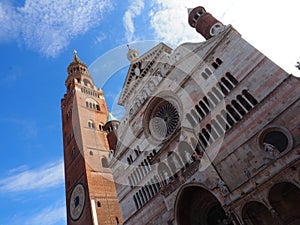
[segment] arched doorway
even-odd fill
[[[283,224],[288,225],[299,225],[300,223],[300,209],[299,205],[300,199],[300,189],[295,185],[291,183],[287,182],[283,182],[281,183],[275,184],[271,189],[269,193],[269,202],[280,218]]]
[[[178,225],[233,225],[227,217],[226,218],[225,212],[217,198],[209,191],[197,185],[189,185],[191,186],[184,187],[179,193],[176,200],[175,209],[175,215]]]
[[[246,225],[278,225],[278,224],[275,220],[270,212],[265,205],[259,202],[254,201],[247,203],[244,207],[242,213],[243,220],[245,224]]]

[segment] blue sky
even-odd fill
[[[0,116],[1,149],[0,172],[0,225],[65,225],[65,201],[63,167],[63,155],[61,127],[60,100],[65,92],[64,82],[67,76],[67,67],[73,57],[73,50],[76,49],[81,60],[89,65],[96,84],[104,88],[110,110],[116,115],[120,115],[120,108],[116,105],[117,97],[124,80],[128,63],[126,57],[127,43],[143,53],[157,43],[162,41],[174,47],[183,42],[198,42],[203,40],[195,31],[188,26],[186,7],[202,5],[225,24],[231,24],[241,33],[243,37],[289,72],[299,76],[299,72],[294,65],[300,60],[298,43],[300,39],[299,22],[299,4],[297,0],[282,1],[206,0],[201,1],[191,0],[121,0],[83,0],[79,1],[69,0],[44,0],[0,0],[0,90],[2,101]]]

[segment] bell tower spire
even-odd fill
[[[139,58],[139,52],[137,50],[133,49],[130,48],[129,44],[127,44],[128,50],[127,57],[130,62],[132,62],[136,59]]]
[[[74,85],[74,83],[78,83],[83,82],[87,85],[91,87],[91,88],[94,87],[94,82],[91,76],[85,63],[82,62],[78,56],[76,50],[74,50],[73,53],[74,55],[73,60],[69,65],[67,69],[68,75],[68,76],[65,83],[68,90],[70,89],[68,88]]]
[[[67,92],[61,102],[63,139],[64,149],[65,183],[66,193],[67,221],[67,225],[113,225],[122,220],[112,175],[109,165],[109,159],[108,157],[110,149],[108,141],[107,133],[103,128],[109,114],[103,92],[95,86],[93,80],[88,71],[86,64],[81,61],[78,56],[75,49],[73,60],[69,65],[67,70],[68,74],[66,81]]]
[[[205,8],[201,6],[199,6],[193,9],[188,9],[189,16],[188,21],[191,27],[195,28],[198,33],[199,33],[207,40],[217,35],[224,30],[224,25],[213,16],[210,13],[206,12]]]

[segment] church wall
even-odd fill
[[[193,185],[206,190],[217,200],[228,218],[236,215],[235,224],[241,223],[243,206],[250,201],[264,202],[269,210],[267,194],[272,186],[278,182],[288,181],[300,186],[299,159],[300,130],[299,125],[300,117],[297,113],[300,107],[299,94],[300,94],[299,81],[287,73],[243,39],[237,31],[228,25],[223,32],[203,43],[183,44],[166,57],[170,63],[168,72],[158,73],[163,77],[155,80],[155,88],[149,98],[145,99],[137,105],[132,116],[128,111],[120,126],[119,136],[122,143],[118,145],[116,160],[112,162],[113,175],[117,183],[117,193],[125,225],[134,224],[158,224],[175,225],[177,219],[178,197],[184,188]],[[150,133],[148,125],[152,111],[160,102],[158,96],[176,105],[180,120],[177,130],[166,140],[158,141]],[[287,143],[282,151],[268,145],[267,136],[270,132],[285,136]],[[140,99],[139,93],[133,93],[128,102],[125,109],[130,110]],[[149,183],[158,183],[159,191],[154,194],[147,193]],[[146,75],[155,77],[163,64],[153,64],[153,70]],[[145,160],[151,164],[149,171],[139,167]],[[222,115],[225,126],[219,125],[218,130],[213,122],[220,123]],[[140,196],[142,203],[135,203],[136,196]],[[138,145],[141,151],[138,155],[134,155]],[[172,157],[176,158],[176,163],[169,162]],[[168,178],[163,177],[166,173],[170,174]],[[138,86],[141,91],[143,86]],[[223,97],[218,99],[218,94]],[[230,117],[231,121],[225,119]]]

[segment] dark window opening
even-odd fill
[[[230,106],[232,105],[227,105],[226,108],[230,115],[237,121],[239,121],[241,119],[237,112]]]
[[[103,125],[99,124],[99,129],[100,131],[104,131],[104,129]]]
[[[152,186],[152,184],[151,186],[148,182],[148,187],[151,193],[152,198],[155,194]]]
[[[204,98],[203,96],[203,100],[206,104],[208,108],[208,112],[206,113],[208,113],[210,108],[213,108],[212,105],[211,101],[205,96]]]
[[[97,203],[98,208],[99,207],[101,207],[101,204],[99,200]]]
[[[246,115],[246,111],[242,108],[240,104],[239,104],[234,100],[233,99],[232,104],[237,111],[238,109],[238,111],[242,116]]]
[[[207,113],[208,115],[209,110],[202,100],[200,100],[199,103],[200,107],[202,108],[206,115]]]
[[[213,61],[212,65],[214,69],[217,69],[218,68],[218,64],[214,62]]]
[[[221,114],[223,117],[224,118],[225,118],[227,123],[226,124],[226,130],[227,130],[232,126],[235,124],[235,123],[231,117],[230,114],[228,114],[224,109],[223,111],[222,109]]]
[[[195,105],[196,110],[201,117],[202,119],[205,115],[205,114],[202,110],[197,104],[196,107]]]
[[[218,82],[218,85],[217,86],[221,91],[224,95],[225,97],[229,92],[222,83]]]
[[[223,61],[219,58],[216,58],[216,62],[220,65],[221,65]]]
[[[226,75],[226,77],[235,85],[239,84],[238,83],[238,81],[236,79],[231,73],[227,72]]]
[[[145,203],[149,202],[148,201],[148,200],[144,187],[142,187],[141,192],[142,190],[142,194],[144,197]]]
[[[204,72],[201,73],[201,74],[204,79],[208,79],[208,75]]]
[[[243,90],[242,92],[247,99],[248,100],[249,100],[252,105],[253,103],[253,106],[257,104],[257,100],[246,90]]]
[[[101,161],[103,169],[104,168],[108,168],[109,166],[108,162],[106,158],[102,158]]]
[[[142,193],[140,189],[139,191],[139,197],[140,195],[142,205],[144,205],[146,202]]]
[[[233,85],[226,79],[223,77],[221,80],[222,83],[230,90],[234,89],[233,88]]]
[[[210,145],[211,143],[211,139],[210,135],[204,127],[201,131],[202,131],[202,133],[208,142]]]
[[[288,142],[288,138],[285,134],[280,131],[271,131],[265,135],[263,139],[263,144],[266,145],[266,143],[270,147],[274,148],[280,152],[280,153],[286,150],[288,146],[289,140]]]
[[[134,151],[136,155],[137,158],[139,155],[139,154],[138,150],[135,149]]]
[[[252,108],[252,106],[245,100],[243,96],[239,95],[238,94],[237,99],[246,109],[246,110],[250,111]]]

